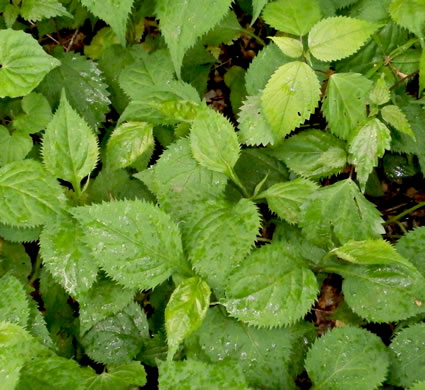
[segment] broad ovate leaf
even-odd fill
[[[389,10],[391,17],[396,23],[414,33],[419,37],[424,37],[425,15],[425,2],[422,0],[392,0],[392,1],[389,7]]]
[[[308,37],[308,45],[311,52],[316,58],[322,61],[333,61],[342,59],[351,55],[358,51],[365,43],[372,34],[378,29],[379,25],[363,20],[342,16],[337,16],[323,19],[312,28]]]
[[[317,296],[319,290],[316,278],[313,272],[305,266],[299,258],[294,257],[293,253],[280,244],[272,244],[253,251],[230,276],[226,288],[226,297],[223,302],[230,315],[250,325],[270,328],[293,324],[304,316],[311,308]]]
[[[385,75],[383,72],[380,77],[371,91],[369,95],[370,100],[375,104],[378,105],[382,105],[390,101],[391,96],[391,92],[385,80]]]
[[[170,298],[165,309],[165,325],[169,349],[169,357],[172,358],[182,341],[189,336],[201,325],[209,306],[211,291],[207,283],[198,277],[192,277],[181,282],[173,292]]]
[[[390,131],[378,118],[369,118],[356,132],[350,143],[349,151],[351,155],[351,161],[356,167],[357,178],[363,191],[365,187],[369,176],[378,163],[379,158],[383,157],[385,151],[390,149],[391,137]]]
[[[267,24],[280,31],[300,36],[307,34],[310,30],[321,18],[321,12],[318,0],[301,0],[293,1],[277,0],[267,4],[263,11],[262,16]]]
[[[83,5],[88,8],[91,13],[103,20],[110,25],[112,29],[115,33],[124,47],[126,44],[126,31],[127,21],[133,5],[134,0],[104,0],[100,2],[96,0],[80,0]]]
[[[72,18],[73,16],[66,9],[59,0],[22,0],[20,11],[20,15],[26,20],[31,21],[38,21],[43,19],[52,18],[58,16],[66,16]]]
[[[272,154],[287,165],[290,170],[301,176],[316,179],[327,177],[340,172],[346,166],[347,160],[346,145],[344,141],[338,139],[331,134],[320,130],[310,129],[299,133],[290,137],[277,147],[271,150]]]
[[[116,201],[73,209],[73,214],[85,228],[85,241],[98,265],[105,270],[110,277],[122,285],[130,288],[149,289],[161,283],[169,277],[173,271],[186,271],[186,265],[184,260],[180,234],[177,224],[172,221],[170,217],[154,205],[138,200],[131,201]]]
[[[318,188],[317,184],[307,179],[300,178],[287,182],[274,184],[258,196],[260,198],[265,198],[270,209],[277,214],[280,218],[284,219],[290,223],[297,223],[300,218],[300,207],[313,192]]]
[[[263,111],[267,120],[271,126],[276,141],[279,141],[310,117],[317,106],[320,98],[320,87],[319,80],[310,66],[303,62],[297,61],[293,61],[281,66],[272,76],[268,82],[263,92],[261,99]]]
[[[419,323],[400,330],[402,331],[397,332],[390,346],[391,354],[391,370],[390,383],[398,386],[402,386],[406,388],[412,385],[416,382],[425,380],[425,373],[424,369],[425,363],[425,346],[423,342],[425,335],[425,323]]]
[[[33,146],[33,142],[30,136],[24,133],[16,131],[12,133],[5,127],[0,125],[0,144],[2,149],[0,156],[0,167],[12,162],[16,161],[23,160],[31,150]]]
[[[210,0],[158,0],[155,5],[156,15],[160,21],[161,32],[170,51],[171,56],[174,67],[179,79],[184,55],[188,49],[192,47],[196,43],[197,39],[213,28],[227,13],[232,1],[230,0],[218,0],[214,3],[214,7],[210,7]],[[207,8],[209,12],[205,12]]]
[[[6,29],[0,31],[0,98],[9,97],[15,98],[26,95],[36,88],[45,76],[45,75],[61,64],[58,60],[48,55],[31,35],[19,30]]]
[[[374,205],[363,196],[355,182],[350,179],[346,179],[325,187],[321,188],[313,193],[302,207],[303,212],[303,216],[300,224],[306,237],[318,246],[331,247],[353,240],[378,239],[386,232],[382,225],[383,221],[379,212]],[[342,214],[345,218],[340,218]]]
[[[90,174],[97,164],[98,156],[98,148],[97,139],[93,131],[87,124],[83,118],[72,108],[67,99],[64,92],[61,98],[60,104],[52,120],[48,125],[43,138],[42,152],[44,165],[55,177],[65,180],[73,184],[75,190],[79,189],[80,183],[83,178]]]
[[[305,366],[308,374],[311,379],[316,390],[374,390],[385,380],[389,364],[389,357],[385,346],[380,338],[366,330],[352,327],[334,328],[318,339],[309,351],[305,361]]]
[[[348,140],[361,123],[365,121],[367,117],[366,106],[368,99],[369,92],[373,85],[371,81],[364,76],[358,73],[335,73],[329,79],[328,85],[323,104],[323,112],[329,124],[330,131],[338,137]]]
[[[75,297],[89,290],[95,281],[98,270],[98,266],[91,254],[90,250],[83,241],[84,233],[84,228],[70,216],[58,216],[46,224],[40,236],[40,252],[43,260],[43,264],[57,282],[71,295]]]
[[[106,157],[109,167],[113,170],[124,168],[132,164],[137,160],[144,157],[148,159],[151,155],[154,147],[153,128],[151,124],[144,122],[128,122],[120,125],[113,131],[108,141],[106,149]]]
[[[221,114],[210,109],[200,111],[193,122],[190,133],[190,140],[192,152],[195,159],[203,166],[213,171],[223,173],[230,175],[239,157],[240,149],[237,136],[231,123]]]
[[[21,161],[13,162],[0,169],[0,222],[19,227],[32,227],[43,224],[51,216],[62,212],[66,206],[66,198],[61,187],[57,181],[49,175],[40,163],[33,160],[28,159]]]
[[[270,37],[282,51],[284,54],[292,58],[298,58],[302,56],[303,52],[303,45],[301,41],[293,38],[287,37]]]
[[[409,122],[406,116],[403,112],[398,106],[394,105],[385,105],[381,110],[381,114],[384,121],[397,130],[410,136],[415,139],[414,133],[410,126]]]

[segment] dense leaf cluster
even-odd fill
[[[159,389],[297,389],[310,382],[315,390],[371,390],[396,386],[411,390],[425,389],[425,226],[410,230],[394,245],[387,241],[384,218],[368,196],[379,190],[377,169],[385,158],[402,158],[425,173],[425,114],[421,97],[425,84],[425,2],[421,0],[239,0],[0,0],[0,387],[6,390],[23,389],[124,390],[146,385],[146,372],[158,372]],[[223,77],[230,91],[231,118],[213,109],[204,98],[211,75],[219,61],[220,48],[243,35],[264,45],[247,69],[234,64]],[[331,274],[340,276],[343,299],[334,315],[335,329],[320,332],[312,324],[323,281]],[[393,338],[382,340],[370,324],[391,324]],[[251,26],[261,25],[267,44],[236,16],[251,15]]]

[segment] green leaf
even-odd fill
[[[302,36],[307,34],[310,30],[321,18],[321,13],[318,1],[314,0],[299,0],[295,2],[290,2],[283,0],[277,0],[266,5],[263,11],[262,15],[265,22],[277,30],[295,35]]]
[[[424,37],[425,11],[425,2],[422,0],[393,0],[389,7],[389,11],[392,18],[396,23],[414,33],[419,37]]]
[[[379,239],[385,231],[382,225],[383,221],[377,209],[362,195],[357,186],[351,179],[346,179],[320,189],[314,192],[302,207],[304,213],[300,224],[306,237],[314,243],[323,247],[327,246],[332,247],[339,244],[343,244],[351,240]],[[344,214],[344,218],[339,217]]]
[[[186,266],[183,254],[180,233],[178,227],[168,215],[153,205],[139,200],[131,201],[118,201],[83,207],[73,209],[73,214],[85,228],[85,241],[98,265],[105,270],[110,277],[128,288],[150,289],[161,283],[169,277],[173,270],[186,272]]]
[[[64,288],[71,296],[76,297],[90,289],[95,281],[98,270],[98,266],[91,255],[89,248],[83,243],[84,233],[84,228],[70,216],[59,216],[46,224],[40,236],[40,253],[43,260],[43,264],[57,282],[61,284]]]
[[[271,126],[276,141],[279,141],[311,116],[317,106],[320,98],[320,86],[319,81],[312,68],[303,62],[295,61],[281,66],[272,76],[269,80],[263,92],[261,100],[264,113]]]
[[[127,390],[131,387],[138,386],[143,386],[147,383],[145,369],[138,361],[131,362],[119,365],[109,365],[106,371],[99,375],[93,375],[92,377],[88,378],[86,382],[87,390]]]
[[[0,277],[8,273],[14,276],[20,280],[24,283],[27,283],[28,277],[32,270],[32,267],[30,258],[26,252],[24,246],[20,244],[12,243],[5,241],[0,241]]]
[[[425,323],[418,323],[402,330],[397,333],[390,346],[391,354],[391,370],[390,383],[394,384],[398,386],[408,387],[412,385],[416,382],[425,380],[425,372],[423,368],[425,364],[425,346],[423,342],[425,335]]]
[[[26,327],[28,323],[30,312],[26,294],[23,284],[15,277],[8,274],[0,278],[0,289],[1,293],[0,300],[0,321],[5,321],[17,324],[23,327]]]
[[[153,127],[151,124],[144,122],[127,122],[115,128],[110,137],[106,149],[106,157],[109,167],[113,170],[124,168],[132,164],[137,160],[144,157],[150,157],[153,151],[154,146]]]
[[[409,390],[425,390],[425,381],[423,381],[416,383],[416,384],[409,388]]]
[[[0,30],[0,98],[8,97],[17,97],[24,96],[30,93],[33,89],[37,87],[44,77],[53,69],[61,64],[58,60],[46,54],[42,48],[32,36],[21,31],[8,29],[4,30]]]
[[[425,88],[425,49],[423,49],[420,61],[419,70],[419,96],[420,96]]]
[[[208,0],[175,0],[171,1],[167,0],[159,0],[156,4],[156,15],[160,21],[161,32],[169,49],[176,74],[180,77],[182,63],[184,55],[189,48],[193,47],[197,39],[213,28],[227,13],[232,1],[230,0],[218,0],[214,3],[214,7],[209,7],[210,4]],[[204,12],[207,8],[210,12]]]
[[[188,358],[196,358],[199,353],[191,351],[190,344],[197,343],[208,361],[217,363],[223,360],[238,363],[247,379],[248,383],[255,388],[280,389],[293,389],[293,381],[289,367],[296,338],[293,328],[267,329],[260,329],[248,326],[224,315],[219,308],[215,307],[209,310],[200,329],[194,333],[186,347]]]
[[[128,18],[133,6],[134,0],[106,0],[101,2],[101,3],[95,0],[80,0],[83,5],[88,8],[90,12],[110,25],[112,29],[118,37],[122,45],[126,46],[126,27]]]
[[[386,105],[381,110],[382,119],[397,130],[410,136],[415,140],[415,134],[411,128],[406,116],[403,112],[398,106],[394,105]]]
[[[31,21],[37,21],[58,16],[65,16],[70,18],[74,18],[58,0],[22,0],[20,12],[21,16],[26,20]]]
[[[203,166],[213,171],[230,175],[239,157],[240,149],[236,134],[232,125],[223,115],[210,109],[201,111],[195,119],[191,128],[190,139],[191,147],[194,158]]]
[[[108,279],[101,279],[94,284],[90,290],[84,293],[79,296],[79,302],[80,308],[79,312],[80,328],[80,334],[83,335],[97,323],[102,321],[108,317],[112,316],[123,310],[133,299],[135,293],[134,289],[123,288],[123,287]]]
[[[425,227],[420,227],[410,231],[406,234],[397,242],[396,247],[397,251],[403,256],[411,262],[419,271],[425,277]]]
[[[167,333],[167,337],[169,348],[169,358],[172,359],[182,341],[189,336],[200,327],[208,309],[210,301],[211,290],[207,283],[198,277],[194,277],[186,279],[178,285],[172,294],[165,310],[165,326]]]
[[[17,242],[21,243],[37,241],[39,237],[41,230],[41,226],[31,227],[33,228],[17,227],[9,226],[4,224],[0,224],[0,234],[5,240],[13,242]]]
[[[350,327],[336,328],[319,338],[308,352],[305,364],[308,374],[312,381],[315,389],[322,389],[343,390],[347,389],[358,390],[375,390],[385,379],[389,364],[389,357],[384,344],[379,337],[363,329]]]
[[[61,63],[60,67],[49,73],[42,83],[40,84],[39,89],[48,100],[52,107],[56,106],[61,99],[62,90],[65,90],[66,96],[70,104],[86,121],[92,128],[96,129],[105,119],[105,115],[109,110],[109,93],[103,76],[96,63],[93,62],[75,52],[70,52],[66,53],[62,53],[57,56]]]
[[[131,303],[117,314],[108,317],[98,322],[82,337],[81,342],[88,356],[95,361],[105,364],[117,364],[128,363],[135,357],[142,347],[144,340],[149,338],[148,324],[145,314],[136,303]]]
[[[367,117],[366,108],[369,92],[372,87],[372,82],[362,75],[357,73],[335,73],[329,79],[326,95],[323,104],[323,112],[329,124],[330,131],[338,137],[349,140],[358,126],[365,121]]]
[[[317,184],[307,179],[300,178],[288,182],[275,184],[259,195],[258,198],[266,198],[269,208],[281,218],[286,220],[290,223],[294,224],[298,222],[300,217],[300,207],[313,192],[318,188]]]
[[[303,52],[303,45],[301,41],[293,38],[287,37],[271,37],[271,38],[282,51],[284,54],[292,58],[298,58],[302,56]]]
[[[269,0],[252,0],[252,4],[253,10],[252,16],[251,25],[254,24],[254,23],[261,13],[262,10]]]
[[[333,175],[342,171],[346,164],[347,160],[346,146],[344,142],[324,131],[314,129],[310,129],[292,136],[277,147],[271,150],[271,154],[283,161],[292,171],[301,176],[316,179]]]
[[[45,346],[51,350],[55,350],[56,347],[51,337],[48,329],[46,323],[45,319],[43,315],[40,311],[38,305],[35,300],[29,298],[29,302],[30,315],[27,327],[28,327],[29,331],[34,338],[38,340],[41,344]]]
[[[230,315],[250,325],[270,328],[293,324],[308,312],[316,299],[319,290],[316,278],[312,271],[306,267],[289,251],[282,244],[271,244],[256,250],[233,272],[229,278],[226,289],[226,297],[224,304]]]
[[[333,61],[342,59],[351,55],[358,51],[375,31],[381,26],[363,20],[342,16],[338,16],[324,19],[315,25],[310,31],[308,39],[308,45],[311,52],[316,58],[322,61]]]
[[[19,115],[13,120],[12,125],[21,133],[33,134],[45,129],[52,118],[52,112],[49,104],[47,100],[43,95],[36,93],[31,93],[23,98],[21,103],[24,113]]]
[[[90,45],[84,45],[84,54],[91,59],[98,60],[106,49],[116,44],[120,44],[118,37],[110,27],[104,27],[98,31],[91,41]]]
[[[33,146],[33,142],[30,136],[16,131],[11,134],[7,128],[0,125],[0,143],[2,148],[2,152],[0,155],[0,167],[15,161],[19,161],[24,159],[31,150]]]
[[[388,102],[390,102],[389,101],[391,97],[391,93],[389,88],[385,80],[385,75],[383,72],[380,77],[371,91],[369,95],[371,101],[376,104],[378,105],[382,105]]]
[[[43,138],[42,151],[44,165],[52,175],[72,183],[75,191],[79,191],[81,180],[90,174],[97,164],[98,156],[98,150],[97,139],[93,132],[87,124],[70,105],[66,97],[65,93],[63,93],[59,107],[48,125]]]
[[[62,212],[66,205],[66,198],[60,186],[56,180],[49,176],[40,163],[30,159],[14,162],[7,165],[0,169],[0,222],[19,227],[33,227],[45,223],[46,219],[51,216]]]
[[[212,288],[223,288],[230,272],[238,266],[254,245],[260,226],[260,220],[257,209],[254,203],[245,198],[234,204],[220,200],[203,202],[193,207],[192,212],[184,227],[184,240],[186,252],[194,267],[207,281]]]
[[[162,363],[159,367],[159,390],[185,390],[189,389],[194,390],[219,390],[223,389],[230,390],[249,390],[244,376],[239,366],[228,362],[219,362],[214,365],[194,360],[189,360],[175,362],[169,361]]]
[[[157,197],[162,209],[171,214],[178,220],[185,219],[192,210],[193,204],[202,201],[219,198],[223,193],[227,182],[227,178],[224,174],[211,171],[199,165],[192,155],[189,139],[185,138],[179,140],[168,147],[153,167],[133,176],[145,182],[150,189]]]
[[[54,388],[59,388],[65,390],[84,390],[83,372],[78,363],[72,360],[57,356],[53,356],[29,362],[23,367],[20,380],[16,390],[22,390],[33,389],[46,390]]]
[[[351,154],[351,161],[356,167],[357,178],[363,191],[365,187],[369,176],[378,163],[379,158],[383,157],[385,151],[390,149],[391,137],[390,130],[379,120],[375,118],[369,118],[365,124],[357,130],[350,143],[349,151]]]
[[[261,106],[261,98],[260,94],[255,96],[247,96],[240,109],[238,115],[239,130],[238,137],[241,143],[251,146],[256,145],[261,145],[274,144],[274,138],[273,133],[263,113]]]

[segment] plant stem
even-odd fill
[[[39,273],[41,265],[41,258],[40,254],[38,254],[34,265],[32,274],[29,280],[29,284],[32,285],[39,276]]]
[[[425,205],[425,201],[423,201],[410,208],[391,218],[384,223],[384,225],[388,225],[392,223],[396,222],[400,219],[409,214],[415,211],[420,208],[424,207]]]
[[[228,173],[229,178],[233,181],[234,184],[241,190],[243,195],[247,198],[250,198],[250,196],[247,190],[238,177],[232,168],[229,168]]]
[[[247,29],[242,28],[241,30],[240,28],[240,32],[245,34],[257,40],[257,42],[261,44],[262,46],[266,46],[266,45],[265,41],[255,34]]]

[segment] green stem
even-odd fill
[[[262,46],[266,46],[266,45],[265,41],[258,36],[247,29],[242,28],[241,27],[240,32],[245,34],[257,40],[257,42],[261,44]]]
[[[425,205],[425,201],[423,201],[410,208],[391,218],[384,223],[384,225],[388,225],[392,223],[396,222],[405,216],[415,211],[420,208],[424,207]]]
[[[71,183],[73,187],[74,191],[76,194],[78,199],[80,199],[82,194],[81,189],[80,183],[76,177],[74,177],[73,181]]]
[[[242,192],[242,193],[246,198],[250,198],[250,196],[247,190],[238,177],[232,168],[229,167],[228,172],[228,176],[233,182]]]
[[[32,274],[29,280],[29,284],[32,285],[39,276],[39,273],[41,265],[41,258],[40,254],[38,254],[34,265]]]

